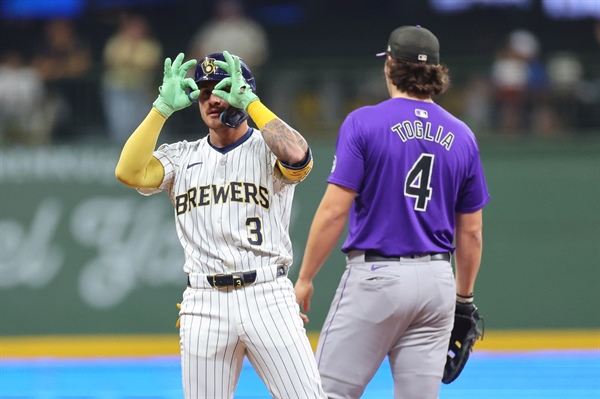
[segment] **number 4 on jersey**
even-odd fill
[[[413,165],[407,175],[404,188],[404,192],[405,196],[412,197],[416,199],[414,207],[415,211],[426,211],[428,203],[432,196],[432,190],[430,185],[434,159],[434,155],[432,154],[423,153]]]

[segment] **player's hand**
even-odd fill
[[[166,58],[164,64],[164,73],[163,82],[159,89],[159,94],[153,105],[162,115],[168,118],[172,113],[187,107],[192,104],[192,100],[196,100],[200,93],[197,85],[192,78],[186,78],[187,71],[198,63],[196,60],[190,60],[182,64],[184,58],[184,54],[180,52],[173,62],[170,58]],[[187,88],[192,89],[188,96]]]
[[[221,98],[227,102],[233,107],[246,110],[251,102],[259,100],[258,96],[253,92],[251,87],[245,80],[243,76],[239,57],[230,55],[227,51],[223,51],[223,55],[227,62],[216,60],[214,65],[228,72],[229,76],[216,84],[212,92],[216,96]],[[227,87],[230,87],[229,93],[223,89]]]
[[[300,280],[300,279],[295,283],[295,288],[296,300],[300,307],[304,312],[308,312],[310,309],[310,300],[312,296],[314,291],[314,287],[312,281]],[[305,324],[309,322],[308,316],[300,311],[300,316]]]

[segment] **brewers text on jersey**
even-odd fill
[[[175,197],[175,204],[177,215],[181,215],[199,206],[208,206],[213,204],[226,203],[229,201],[242,203],[259,205],[265,209],[269,209],[270,202],[268,189],[263,186],[258,186],[251,182],[231,182],[225,186],[219,186],[214,184],[191,187],[186,192]]]

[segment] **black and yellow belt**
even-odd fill
[[[250,270],[252,271],[240,272],[236,272],[228,274],[223,274],[207,275],[206,278],[208,282],[212,287],[219,288],[230,288],[228,287],[238,288],[250,285],[256,282],[257,276],[257,270]],[[279,277],[287,275],[288,267],[284,265],[278,265],[276,271],[276,276]],[[188,286],[191,287],[190,280],[188,276]]]

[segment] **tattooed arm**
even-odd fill
[[[278,169],[288,182],[298,182],[303,180],[308,174],[312,168],[313,161],[308,144],[302,135],[288,125],[274,114],[263,104],[259,101],[253,101],[248,107],[248,112],[261,131],[265,141],[278,160]]]
[[[301,134],[278,118],[276,118],[267,123],[261,130],[264,139],[271,150],[275,155],[279,161],[291,166],[301,166],[307,158],[309,148],[308,144]]]

